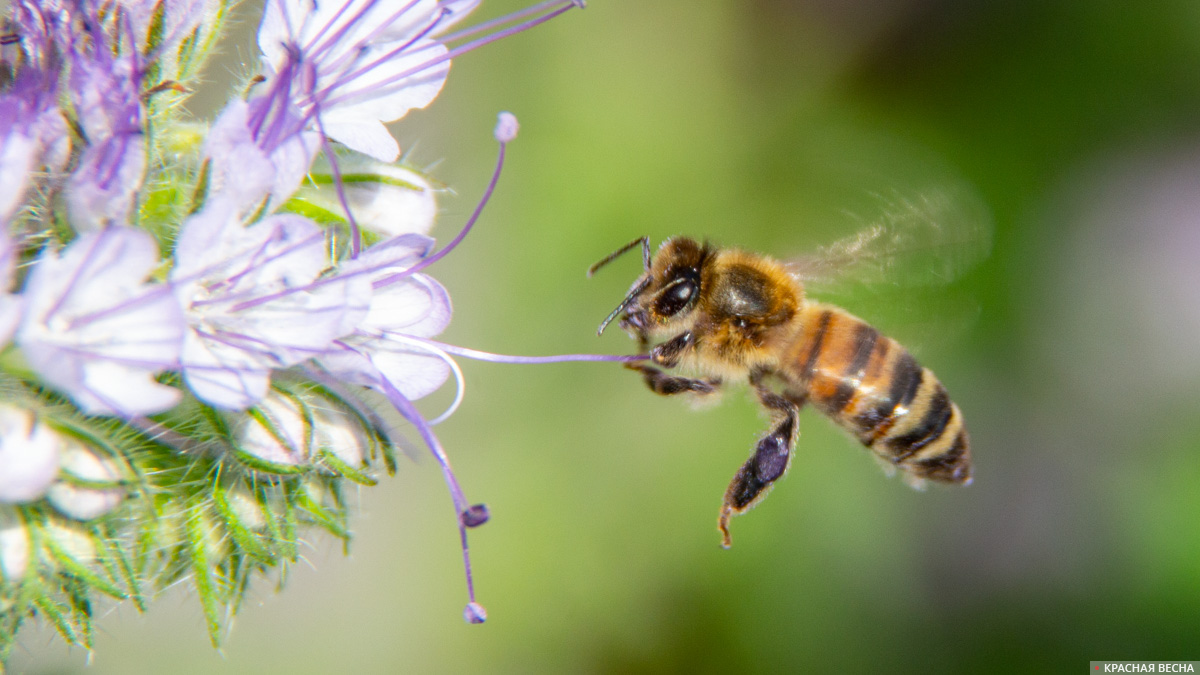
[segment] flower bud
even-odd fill
[[[119,487],[108,488],[86,487],[75,484],[69,478],[73,477],[90,482],[117,484],[120,478],[118,468],[112,460],[98,456],[91,451],[75,443],[68,443],[62,452],[61,469],[69,477],[61,479],[49,488],[47,496],[52,505],[61,513],[71,518],[83,521],[95,518],[109,512],[121,502],[125,491]]]
[[[36,500],[44,494],[58,473],[60,450],[63,440],[59,435],[38,421],[32,411],[0,404],[0,502],[21,503]]]
[[[30,562],[31,547],[28,531],[13,507],[6,505],[0,505],[0,582],[16,582],[23,578]]]

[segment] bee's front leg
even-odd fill
[[[659,395],[671,395],[689,392],[700,394],[709,394],[715,392],[722,382],[718,379],[696,379],[669,375],[658,368],[640,363],[628,363],[626,367],[641,372],[648,387]],[[696,345],[693,333],[688,331],[650,349],[650,356],[653,363],[669,368],[675,367],[684,352]]]
[[[722,536],[722,546],[729,549],[732,544],[728,521],[735,515],[740,515],[764,499],[773,483],[783,476],[789,467],[798,430],[798,414],[805,401],[774,393],[762,384],[763,374],[758,374],[750,378],[760,401],[767,408],[781,414],[782,418],[772,430],[758,442],[752,455],[734,476],[725,494],[718,523]]]
[[[651,360],[655,363],[666,368],[672,368],[676,366],[679,360],[686,351],[695,347],[696,340],[694,334],[690,331],[686,331],[673,338],[654,347],[650,352]]]

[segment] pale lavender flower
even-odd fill
[[[66,124],[57,106],[57,54],[52,52],[46,56],[47,63],[43,64],[26,55],[9,89],[0,96],[0,225],[6,224],[19,206],[28,186],[30,173],[45,166],[58,168],[66,161],[69,144]],[[26,42],[36,46],[38,42],[36,33],[30,35]]]
[[[167,286],[145,284],[145,279],[160,263],[157,246],[147,233],[129,228],[112,227],[96,232],[84,233],[62,252],[46,252],[33,267],[23,292],[26,308],[15,338],[29,364],[46,382],[70,395],[81,410],[89,414],[141,415],[168,409],[179,401],[179,390],[154,382],[155,373],[178,367],[184,329],[183,314]]]
[[[343,3],[313,3],[309,0],[268,0],[257,41],[269,67],[279,76],[292,78],[297,88],[293,97],[309,117],[318,116],[325,135],[381,161],[392,162],[399,156],[399,147],[382,123],[402,118],[410,109],[425,107],[438,95],[448,72],[447,47],[429,37],[452,17],[461,18],[434,0],[353,0]]]
[[[364,274],[374,287],[367,314],[353,334],[343,336],[316,361],[327,371],[346,381],[375,389],[386,394],[392,386],[412,401],[423,397],[440,388],[451,372],[448,359],[408,338],[436,336],[448,325],[452,313],[448,294],[436,281],[425,275],[400,276],[427,255],[433,245],[433,240],[416,234],[400,236],[371,248],[358,258],[342,266],[342,274]]]
[[[205,155],[211,163],[211,182],[210,197],[227,197],[243,211],[256,209],[263,198],[270,196],[274,206],[283,203],[300,185],[319,146],[319,137],[315,132],[305,131],[295,109],[285,100],[269,97],[260,97],[248,102],[233,100],[222,112],[214,123],[206,140]]]
[[[0,405],[0,503],[23,503],[38,499],[45,493],[58,474],[60,450],[63,440],[58,434],[39,422],[33,412],[8,405]]]
[[[114,57],[99,37],[97,45],[80,36],[77,47],[71,52],[71,73],[68,90],[79,123],[88,144],[68,181],[66,194],[72,225],[78,230],[85,231],[113,224],[126,224],[136,191],[140,188],[146,168],[146,149],[142,123],[142,105],[140,99],[141,69],[137,53]]]
[[[211,404],[228,409],[245,409],[266,396],[271,370],[292,366],[327,350],[335,339],[351,332],[366,314],[371,294],[369,281],[363,276],[346,276],[314,282],[329,265],[323,231],[309,220],[291,214],[271,216],[250,227],[244,227],[232,203],[218,199],[183,224],[176,249],[171,279],[181,306],[185,308],[188,329],[183,347],[182,370],[187,384],[197,396]]]

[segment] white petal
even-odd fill
[[[37,422],[32,412],[5,405],[0,407],[0,502],[21,503],[38,499],[43,495],[58,473],[61,437],[45,426]]]
[[[338,86],[331,94],[331,106],[323,111],[322,118],[328,133],[328,124],[355,120],[381,120],[387,122],[398,120],[413,108],[423,108],[435,99],[442,89],[450,68],[450,61],[444,61],[397,80],[402,75],[448,53],[446,46],[431,40],[419,40],[406,50],[403,54],[388,58],[377,66],[355,77],[352,81]],[[377,45],[364,59],[380,58],[399,45]]]
[[[335,119],[323,120],[323,129],[330,138],[350,148],[383,162],[393,162],[398,159],[400,151],[398,144],[384,125],[377,119],[362,119],[357,116],[341,122]]]
[[[416,274],[401,281],[375,290],[368,315],[362,326],[364,331],[374,334],[392,332],[417,337],[432,337],[442,332],[448,324],[452,315],[449,295],[440,284],[428,276]]]
[[[22,134],[12,133],[0,141],[0,224],[6,224],[8,219],[16,210],[20,204],[26,188],[30,169],[34,162],[37,145],[33,139]]]
[[[372,355],[372,361],[381,374],[409,400],[416,400],[432,393],[442,386],[450,376],[451,371],[449,365],[441,358],[415,348],[411,351],[390,348],[376,350]]]
[[[197,397],[214,406],[232,410],[244,410],[266,397],[269,386],[270,369],[259,364],[245,351],[215,342],[205,341],[190,333],[185,342],[183,357],[185,382]]]
[[[178,394],[152,380],[156,372],[177,366],[183,333],[183,314],[168,286],[143,284],[143,280],[158,263],[157,247],[147,233],[129,228],[111,228],[81,236],[60,254],[47,253],[35,265],[24,290],[26,308],[17,332],[17,341],[31,367],[49,384],[70,394],[87,414],[146,414],[163,410],[175,403]]]

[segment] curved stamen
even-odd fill
[[[443,448],[429,425],[412,404],[400,391],[385,378],[380,378],[386,396],[401,415],[415,427],[438,462],[442,469],[444,479],[450,490],[455,509],[460,536],[469,600],[464,612],[464,618],[470,623],[482,623],[486,618],[486,612],[475,600],[464,514],[474,513],[463,495]]]
[[[499,149],[496,167],[480,201],[458,235],[440,250],[401,272],[376,281],[377,286],[414,274],[428,267],[442,258],[452,250],[462,241],[478,219],[494,191],[503,167],[507,143],[511,140],[507,137],[498,137]]]
[[[436,426],[450,417],[460,406],[465,394],[465,379],[461,370],[457,364],[446,351],[435,345],[421,339],[401,334],[390,333],[385,337],[389,340],[404,342],[425,350],[443,360],[453,372],[456,382],[456,395],[449,407],[441,414],[428,422],[430,426]]]

